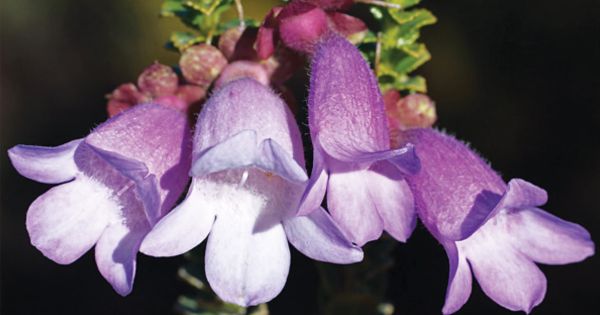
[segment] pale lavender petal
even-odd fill
[[[294,159],[291,154],[287,153],[274,139],[265,139],[260,145],[258,150],[259,152],[256,159],[255,165],[264,170],[278,175],[290,181],[297,182],[304,182],[308,180],[304,167],[298,164]]]
[[[194,139],[194,155],[198,156],[207,149],[221,143],[244,130],[252,130],[256,132],[257,143],[270,138],[277,142],[288,154],[292,155],[299,165],[304,166],[303,145],[301,139],[300,132],[295,119],[287,105],[274,93],[268,88],[252,79],[245,78],[230,82],[215,92],[205,104],[198,118]]]
[[[503,209],[519,209],[529,207],[535,207],[543,205],[547,202],[548,197],[545,190],[521,179],[514,179],[510,180],[505,194],[496,208]]]
[[[364,180],[369,193],[380,216],[383,222],[384,228],[389,234],[399,241],[404,242],[409,238],[416,225],[416,213],[414,207],[414,201],[409,187],[405,180],[401,177],[391,163],[384,161],[373,165]],[[358,191],[355,193],[362,193]]]
[[[347,151],[347,148],[339,147],[334,144],[329,146],[329,150],[324,149],[328,155],[340,161],[355,163],[359,163],[370,164],[375,162],[387,160],[399,169],[403,173],[409,175],[416,174],[420,169],[420,163],[413,146],[410,142],[403,147],[397,149],[373,152],[362,152],[357,150],[351,151]]]
[[[353,156],[362,153],[384,151],[389,149],[389,136],[383,101],[376,79],[369,66],[356,47],[343,38],[337,35],[331,35],[318,44],[312,61],[311,70],[310,89],[308,101],[309,115],[309,124],[313,141],[318,138],[320,144],[329,155],[338,158],[345,156]]]
[[[203,177],[209,174],[231,169],[241,168],[253,166],[280,176],[291,181],[304,182],[308,179],[306,173],[301,165],[274,140],[270,138],[264,140],[258,145],[256,139],[256,132],[253,130],[245,130],[218,144],[206,150],[200,154],[198,158],[194,161],[190,175],[198,178]]]
[[[341,264],[345,264],[358,262],[363,259],[363,254],[362,250],[351,243],[343,234],[329,215],[323,208],[320,208],[307,216],[293,217],[283,221],[283,224],[288,240],[294,247],[305,255],[316,260]]]
[[[453,241],[448,243],[444,244],[449,262],[449,277],[444,306],[442,310],[443,314],[452,314],[459,310],[467,301],[470,296],[472,288],[472,279],[471,270],[465,256],[457,248]]]
[[[173,256],[182,254],[192,249],[202,242],[207,236],[211,229],[215,218],[216,209],[210,206],[210,196],[206,196],[203,190],[202,184],[198,185],[194,179],[191,185],[186,199],[178,206],[158,222],[144,239],[140,251],[145,254],[156,257]]]
[[[414,144],[421,164],[420,172],[407,178],[412,191],[420,218],[427,227],[437,238],[457,240],[465,239],[481,226],[487,220],[506,190],[506,185],[498,175],[476,154],[464,144],[454,138],[433,129],[415,129],[404,132],[403,136],[405,141]]]
[[[487,250],[480,249],[479,253],[473,254],[469,254],[469,258],[474,274],[482,289],[489,297],[497,303],[506,308],[515,311],[524,311],[528,313],[543,300],[546,290],[546,278],[536,265],[525,257],[517,253],[511,252],[509,248],[505,251],[491,248]]]
[[[68,181],[74,178],[78,170],[73,160],[74,153],[79,144],[83,140],[77,139],[56,147],[49,147],[26,145],[17,145],[8,150],[8,154],[11,161],[16,170],[23,176],[36,181],[44,183],[60,183]]]
[[[244,130],[200,153],[193,163],[190,175],[197,178],[203,177],[209,174],[225,170],[251,166],[255,162],[257,153],[257,147],[256,132],[253,130]]]
[[[497,303],[508,309],[515,311],[521,310],[528,312],[543,300],[546,290],[546,278],[536,265],[525,255],[515,248],[510,233],[512,221],[510,217],[501,212],[490,220],[468,239],[457,242],[458,251],[464,254],[469,262],[475,276],[484,292]]]
[[[107,211],[118,211],[118,204],[109,197],[111,193],[108,189],[88,178],[82,177],[74,181],[60,185],[51,189],[36,199],[31,205],[27,213],[26,225],[32,244],[47,257],[60,264],[70,264],[79,258],[95,244],[108,222]]]
[[[261,215],[260,204],[255,204],[259,199],[250,199],[254,202],[237,202],[238,207],[231,209],[220,209],[208,239],[205,257],[205,265],[206,275],[212,289],[225,301],[244,306],[255,305],[269,301],[279,294],[285,284],[289,270],[290,260],[290,253],[285,233],[281,224],[273,224],[267,227],[263,225],[258,232],[255,226]]]
[[[352,241],[361,246],[370,241],[377,239],[382,233],[384,225],[382,219],[378,213],[376,205],[370,192],[366,178],[368,177],[370,171],[357,168],[333,171],[330,173],[327,188],[327,205],[331,215],[343,231]]]
[[[302,197],[298,210],[297,215],[306,215],[319,208],[325,196],[328,182],[328,174],[324,167],[323,155],[320,150],[320,148],[313,143],[313,165],[312,172]]]
[[[152,224],[157,222],[161,215],[161,200],[159,192],[158,183],[155,175],[149,173],[145,163],[120,155],[122,154],[101,149],[90,144],[85,141],[84,144],[103,160],[109,164],[113,168],[122,175],[135,183],[135,188],[144,206],[144,212],[148,221]]]
[[[524,209],[524,210],[511,212],[507,215],[505,229],[505,233],[511,240],[514,248],[518,249],[522,254],[537,262],[548,264],[564,264],[582,261],[586,258],[594,254],[595,247],[588,232],[580,225],[563,220],[540,209],[534,208]]]
[[[136,256],[143,238],[150,229],[149,225],[138,224],[135,226],[130,226],[132,222],[115,222],[108,226],[96,244],[95,253],[96,263],[101,274],[112,286],[117,293],[123,296],[128,295],[132,290],[136,269]]]

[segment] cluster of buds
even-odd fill
[[[138,77],[137,86],[133,83],[126,83],[119,86],[110,94],[107,96],[108,100],[107,109],[110,118],[138,104],[153,102],[162,104],[176,109],[185,112],[189,110],[191,105],[199,101],[205,97],[206,89],[201,86],[190,84],[180,84],[180,80],[175,72],[171,67],[156,62],[144,70]]]

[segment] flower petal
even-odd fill
[[[384,161],[373,165],[368,173],[368,177],[364,178],[370,195],[379,214],[383,222],[385,230],[397,240],[404,242],[409,238],[416,225],[416,213],[414,207],[414,201],[409,187],[405,180],[398,174],[392,164]]]
[[[252,203],[238,203],[239,207],[232,209],[220,209],[207,243],[205,258],[205,265],[206,275],[211,287],[222,300],[244,306],[255,305],[269,301],[279,294],[283,288],[289,271],[290,259],[290,254],[284,230],[281,224],[275,224],[255,232],[255,225],[258,220]]]
[[[353,245],[342,233],[326,211],[322,207],[307,216],[300,216],[291,218],[283,221],[283,225],[289,242],[297,249],[305,255],[316,260],[341,264],[345,264],[358,262],[363,259],[363,253],[361,249]]]
[[[399,169],[403,174],[412,175],[417,173],[420,169],[420,163],[412,144],[407,144],[401,148],[383,151],[371,152],[350,151],[346,152],[346,148],[339,147],[335,144],[331,144],[328,150],[326,149],[327,154],[336,159],[342,161],[354,163],[370,163],[387,160]]]
[[[159,192],[158,183],[155,175],[149,173],[149,171],[145,163],[126,157],[118,153],[104,150],[88,143],[85,140],[84,145],[123,176],[129,179],[135,183],[135,188],[144,206],[144,212],[148,221],[152,224],[156,223],[161,215],[161,200]],[[86,158],[82,156],[77,156],[77,161]],[[83,163],[78,163],[78,165],[83,165]],[[96,165],[90,165],[91,168]]]
[[[344,160],[342,156],[351,156],[366,152],[376,152],[388,150],[390,144],[387,123],[383,101],[376,79],[369,66],[356,47],[343,38],[337,35],[330,35],[319,43],[315,52],[311,67],[310,89],[308,102],[309,112],[309,124],[314,142],[317,137],[324,150],[334,158]]]
[[[51,189],[36,199],[31,205],[27,213],[26,225],[31,239],[31,243],[47,257],[60,264],[70,264],[79,258],[95,244],[108,222],[106,212],[118,208],[117,204],[110,199],[110,191],[102,185],[83,177],[71,182],[60,185]]]
[[[204,193],[202,184],[198,184],[195,179],[190,187],[189,192],[185,200],[162,219],[153,228],[145,238],[141,246],[141,253],[155,257],[174,256],[182,254],[192,249],[199,244],[206,238],[212,227],[215,217],[216,209],[212,207],[208,196]]]
[[[273,139],[265,139],[260,145],[258,149],[259,153],[256,159],[255,165],[262,169],[276,174],[290,181],[299,182],[301,183],[309,180],[303,167],[289,154]]]
[[[327,201],[328,209],[335,221],[350,240],[361,246],[368,242],[379,238],[383,230],[383,222],[377,211],[376,203],[373,200],[368,187],[368,182],[364,179],[370,175],[368,170],[362,170],[358,168],[345,169],[345,170],[340,169],[330,172],[327,190]]]
[[[257,153],[257,145],[256,132],[253,130],[243,130],[224,141],[215,145],[201,153],[194,161],[190,173],[191,176],[199,178],[203,177],[209,174],[225,170],[245,167],[250,166],[254,163]]]
[[[530,183],[524,180],[516,178],[509,181],[506,193],[500,202],[497,207],[500,209],[510,208],[508,209],[519,209],[529,207],[534,207],[544,205],[547,201],[548,197],[545,190]]]
[[[130,226],[132,222],[115,222],[108,226],[96,244],[95,253],[96,263],[101,274],[112,286],[117,293],[123,296],[128,295],[132,290],[136,269],[136,256],[143,238],[149,230],[149,225],[140,224],[134,227]]]
[[[548,264],[566,264],[580,261],[594,254],[594,244],[591,239],[590,234],[580,225],[565,221],[540,209],[535,208],[531,208],[509,213],[507,221],[506,233],[512,240],[513,247],[517,249],[524,255],[537,262]]]
[[[308,179],[303,167],[274,140],[269,138],[264,140],[257,146],[256,132],[253,130],[244,130],[228,139],[206,150],[194,161],[190,175],[198,178],[221,171],[232,169],[254,166],[266,171],[274,173],[290,181],[304,182]]]
[[[324,167],[323,155],[320,148],[313,143],[313,165],[312,172],[301,200],[297,215],[301,216],[306,215],[319,208],[325,196],[328,182],[328,174]]]
[[[472,279],[471,270],[467,261],[463,254],[458,251],[454,242],[449,242],[444,244],[448,257],[450,267],[448,285],[446,293],[445,303],[442,310],[443,314],[451,314],[457,312],[466,302],[470,296],[472,288]]]
[[[546,278],[536,265],[525,256],[511,246],[511,234],[504,231],[507,217],[496,216],[470,237],[463,241],[457,242],[459,251],[465,253],[475,276],[484,292],[497,303],[513,311],[524,311],[528,313],[543,300],[546,290]]]
[[[49,147],[26,145],[17,145],[8,150],[8,154],[11,161],[16,170],[23,176],[36,181],[44,183],[60,183],[68,181],[74,178],[78,170],[73,160],[74,153],[82,139],[77,139],[56,147]]]

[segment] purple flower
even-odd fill
[[[327,189],[327,205],[332,216],[351,240],[361,246],[367,242],[378,238],[384,229],[399,241],[405,241],[410,235],[416,224],[412,196],[402,175],[418,172],[419,164],[411,144],[391,151],[388,126],[382,98],[376,79],[357,48],[341,37],[335,35],[329,37],[318,45],[312,63],[309,100],[309,123],[313,145],[313,168],[308,188],[303,198],[299,214],[305,214],[319,208]]]
[[[208,236],[205,258],[205,271],[211,287],[223,300],[245,306],[258,304],[271,300],[283,289],[289,269],[290,257],[288,241],[304,254],[314,259],[338,263],[350,263],[362,260],[362,251],[346,240],[325,211],[320,209],[305,217],[294,217],[307,180],[304,168],[303,148],[298,127],[286,104],[266,87],[248,78],[230,82],[217,91],[206,103],[198,119],[194,140],[191,187],[185,200],[157,224],[144,241],[141,251],[153,256],[171,256],[184,253],[200,243]]]
[[[513,179],[507,184],[478,156],[466,146],[454,138],[432,129],[415,129],[401,133],[402,141],[414,143],[421,162],[421,172],[408,178],[414,197],[419,217],[428,229],[445,248],[450,261],[450,274],[443,314],[449,314],[458,311],[471,295],[472,271],[483,291],[496,302],[504,307],[514,311],[520,310],[528,312],[543,300],[546,289],[546,278],[534,263],[553,264],[566,264],[580,261],[594,254],[594,245],[588,232],[581,226],[560,219],[538,208],[546,202],[548,196],[544,190],[521,179]]]
[[[95,245],[95,255],[98,268],[101,273],[119,294],[126,295],[131,292],[136,268],[136,255],[143,238],[157,220],[170,210],[185,187],[190,166],[190,132],[185,113],[157,105],[139,105],[112,118],[99,126],[89,136],[55,147],[18,145],[10,149],[8,153],[13,165],[22,176],[44,183],[60,184],[37,198],[29,207],[26,223],[32,244],[50,259],[60,264],[71,264]]]

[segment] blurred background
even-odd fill
[[[156,59],[165,64],[175,64],[179,56],[162,48],[171,31],[182,27],[174,20],[157,18],[161,1],[2,0],[0,4],[0,114],[1,118],[0,301],[0,314],[171,314],[174,301],[184,286],[175,276],[183,258],[156,259],[139,255],[135,288],[128,298],[119,297],[97,272],[91,251],[71,266],[60,266],[47,259],[30,244],[24,224],[26,211],[31,202],[50,187],[20,177],[9,164],[5,150],[17,144],[57,145],[84,135],[105,119],[105,96],[119,84],[136,80],[138,74]],[[423,38],[434,58],[419,71],[428,79],[429,94],[437,103],[440,127],[469,142],[507,179],[519,176],[547,189],[550,195],[546,210],[564,219],[584,225],[597,243],[600,239],[600,150],[600,2],[596,0],[574,0],[567,2],[500,0],[472,1],[425,0],[423,4],[439,18],[438,24],[423,29]],[[390,277],[389,299],[396,303],[396,314],[440,314],[447,281],[447,259],[443,250],[422,226],[418,226],[409,242],[398,246],[395,253],[397,263]],[[596,314],[600,308],[600,257],[596,256],[581,263],[564,266],[541,266],[549,281],[546,299],[532,314]],[[285,290],[270,305],[273,314],[316,314],[317,275],[313,262],[294,251],[290,275]],[[475,283],[472,297],[458,314],[511,314],[485,296]],[[251,16],[262,17],[272,1],[244,0],[244,6]]]

